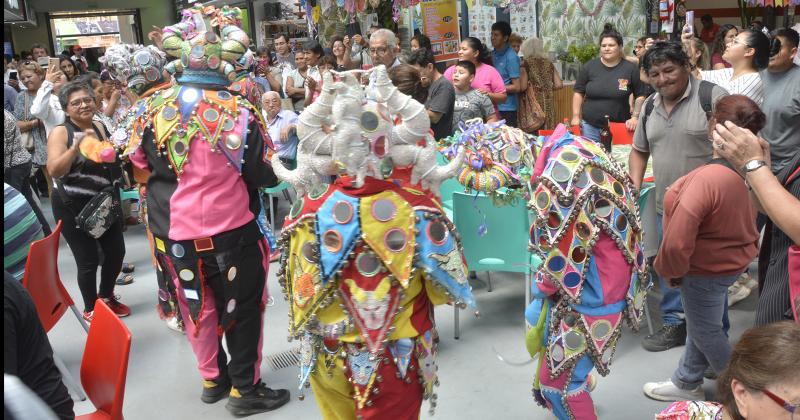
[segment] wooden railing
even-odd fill
[[[564,119],[570,120],[572,115],[572,102],[574,81],[565,81],[563,89],[555,90],[554,92],[555,114],[555,120],[556,124],[563,122]]]

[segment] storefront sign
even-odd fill
[[[457,59],[460,41],[460,36],[456,0],[424,0],[421,4],[421,14],[423,25],[422,31],[431,41],[431,45],[436,61],[438,62]]]

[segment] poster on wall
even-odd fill
[[[458,53],[460,41],[460,34],[456,0],[424,0],[421,4],[422,32],[429,37],[436,62],[446,61],[458,58]]]
[[[535,6],[536,2],[531,1],[523,4],[513,6],[513,9],[509,9],[510,19],[510,23],[513,32],[519,34],[524,39],[533,38],[537,36],[537,28],[536,11]]]
[[[485,45],[491,46],[491,26],[496,22],[497,16],[497,9],[493,6],[476,5],[469,10],[469,30],[470,36],[480,39]]]

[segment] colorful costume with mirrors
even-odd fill
[[[650,284],[647,266],[642,251],[642,233],[635,191],[628,175],[597,143],[567,133],[562,125],[555,133],[544,142],[533,172],[531,206],[536,216],[530,232],[531,247],[542,259],[543,263],[535,274],[532,290],[534,299],[526,311],[526,317],[533,328],[529,332],[526,343],[532,356],[538,355],[534,395],[538,402],[552,411],[560,419],[597,419],[588,387],[587,376],[594,367],[603,376],[608,374],[624,318],[634,330],[643,316],[645,297]]]
[[[431,410],[437,405],[434,387],[438,382],[436,360],[438,338],[433,317],[433,306],[445,303],[474,306],[458,235],[436,198],[425,189],[456,173],[456,166],[446,175],[440,166],[431,170],[425,151],[431,146],[425,141],[429,123],[422,105],[396,90],[389,81],[384,66],[377,67],[378,101],[367,100],[355,76],[344,72],[336,83],[328,74],[320,97],[300,115],[297,131],[300,138],[298,168],[291,172],[273,158],[276,174],[308,193],[296,201],[287,217],[279,243],[284,248],[279,277],[290,306],[290,336],[301,341],[300,389],[311,385],[324,419],[418,419],[423,398],[430,400]],[[385,179],[381,167],[392,169],[392,162],[410,161],[408,155],[417,155],[419,167],[399,179]],[[330,134],[320,129],[330,115],[337,124]],[[389,108],[400,117],[400,123],[393,126]],[[339,175],[331,185],[321,182],[332,175]]]

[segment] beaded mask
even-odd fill
[[[236,62],[247,52],[250,42],[248,35],[240,28],[241,12],[240,8],[224,6],[220,9],[213,6],[203,6],[199,3],[183,11],[181,22],[163,29],[162,47],[169,56],[177,59],[166,65],[166,70],[175,75],[178,82],[184,84],[207,85],[224,87],[236,79]]]
[[[149,46],[126,44],[119,44],[110,47],[100,61],[107,69],[113,79],[126,84],[133,92],[140,94],[148,89],[165,81],[163,70],[167,59],[165,54],[154,46]]]

